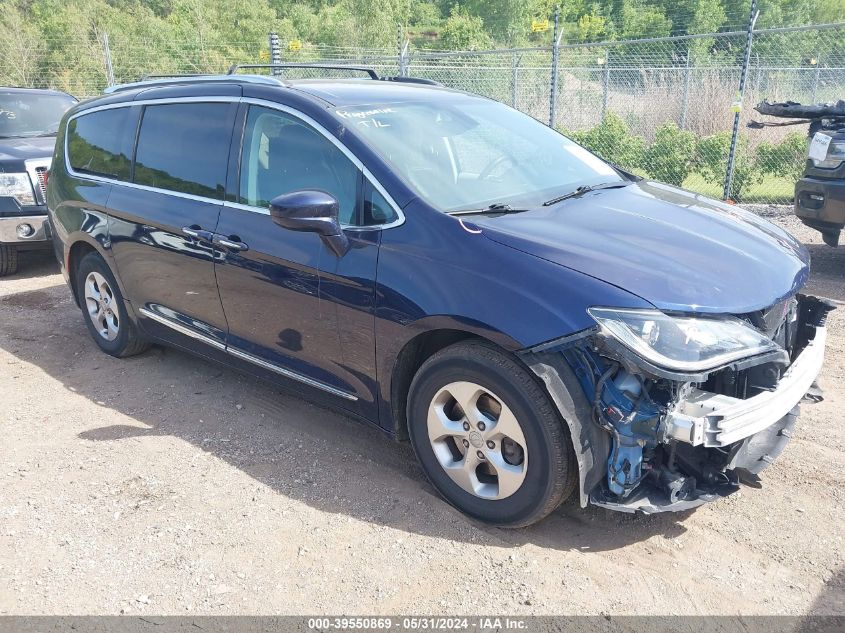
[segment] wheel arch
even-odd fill
[[[92,252],[103,254],[88,241],[80,239],[70,245],[67,251],[66,260],[66,265],[68,273],[68,277],[74,300],[78,306],[79,305],[77,277],[77,273],[79,265],[83,258]]]
[[[92,252],[99,253],[114,276],[131,316],[134,318],[134,312],[131,308],[131,301],[126,295],[125,289],[112,256],[110,250],[104,246],[101,240],[90,234],[83,232],[79,232],[66,242],[65,253],[65,268],[74,299],[78,306],[78,292],[76,276],[79,264],[85,256]]]

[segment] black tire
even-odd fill
[[[548,515],[568,497],[577,485],[577,467],[568,429],[539,381],[515,358],[484,341],[464,341],[437,352],[420,367],[411,384],[407,412],[410,439],[424,472],[432,484],[450,504],[466,514],[482,522],[502,527],[516,528],[533,524]],[[449,383],[469,381],[489,390],[505,403],[515,415],[524,436],[528,458],[524,478],[516,492],[502,499],[486,499],[475,495],[453,481],[438,460],[428,434],[428,411],[434,397]]]
[[[98,253],[92,252],[85,256],[81,261],[76,272],[76,284],[78,301],[82,311],[83,317],[90,334],[101,350],[110,355],[121,358],[137,355],[149,349],[149,343],[142,338],[134,322],[130,318],[118,285],[109,267]],[[113,295],[112,308],[117,311],[118,321],[117,336],[112,340],[107,340],[98,331],[86,307],[85,285],[87,277],[92,273],[98,273],[105,278]]]
[[[0,276],[12,275],[17,272],[18,266],[18,251],[16,246],[11,244],[0,244]]]

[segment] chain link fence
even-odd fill
[[[399,46],[398,50],[301,45],[282,48],[281,61],[368,65],[382,75],[403,75],[433,79],[445,85],[494,98],[558,128],[608,160],[634,172],[718,198],[724,197],[732,139],[735,148],[729,197],[743,202],[789,203],[805,162],[807,126],[747,128],[749,120],[764,118],[753,112],[753,105],[766,98],[773,101],[823,102],[845,98],[845,23],[753,31],[748,62],[745,66],[747,32],[714,33],[689,36],[486,51],[439,51]],[[144,38],[131,38],[117,34],[93,33],[59,41],[33,41],[24,37],[0,42],[0,80],[1,84],[59,88],[82,98],[98,95],[106,85],[138,80],[143,75],[225,72],[232,63],[268,63],[271,58],[270,41],[216,42],[197,38],[178,42],[150,34]],[[311,69],[283,70],[285,78],[326,77],[327,71]],[[743,96],[738,93],[744,64],[748,75]],[[736,109],[741,113],[736,139],[731,133]]]

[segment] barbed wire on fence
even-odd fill
[[[550,46],[474,51],[442,51],[412,48],[401,42],[397,50],[302,44],[281,50],[282,61],[369,65],[383,75],[401,74],[432,79],[444,85],[494,98],[560,129],[606,159],[632,171],[715,197],[722,197],[734,114],[745,55],[746,31],[733,31],[682,36],[606,42],[572,43]],[[805,162],[807,127],[750,129],[745,126],[755,115],[751,106],[764,99],[775,101],[821,102],[845,99],[845,23],[754,30],[737,138],[730,197],[746,202],[788,203]],[[71,40],[31,42],[25,38],[0,44],[0,84],[59,88],[84,99],[98,94],[112,81],[123,84],[148,74],[207,73],[224,72],[233,63],[269,63],[270,41],[208,42],[197,39],[158,41],[97,32]],[[289,78],[326,76],[322,71],[300,69],[283,72]],[[552,89],[552,58],[558,58],[556,89]]]

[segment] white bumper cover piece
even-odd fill
[[[766,391],[747,399],[738,399],[693,388],[666,417],[666,436],[697,446],[714,447],[724,447],[755,434],[775,423],[791,411],[809,390],[819,373],[823,362],[826,337],[826,327],[818,326],[813,338],[786,371],[774,391]]]

